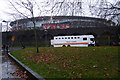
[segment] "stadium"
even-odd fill
[[[118,30],[119,32],[119,27],[116,27],[114,22],[113,22],[110,20],[103,19],[99,18],[88,17],[76,16],[44,16],[42,17],[35,17],[35,23],[37,34],[38,42],[39,46],[50,46],[50,40],[55,36],[62,35],[82,35],[91,34],[95,36],[96,43],[99,45],[111,45],[112,42],[118,42],[119,40],[119,35]],[[25,44],[23,45],[33,46],[35,44],[34,33],[33,27],[32,18],[28,18],[30,19],[22,19],[11,22],[10,25],[12,27],[9,32],[8,35],[8,37],[4,36],[7,34],[5,32],[3,35],[3,43],[5,42],[6,38],[10,44],[18,45]],[[11,41],[11,39],[14,35],[15,39],[14,41]]]
[[[45,29],[61,29],[72,28],[87,27],[96,27],[109,26],[113,26],[115,25],[112,21],[98,18],[87,17],[73,16],[45,16],[43,17],[37,17],[35,18],[36,26],[36,27],[42,29],[40,30]],[[33,26],[33,25],[32,21],[29,21],[33,19],[20,19],[22,20],[17,20],[10,23],[12,24],[10,24],[13,29],[11,30],[17,29],[32,28]]]

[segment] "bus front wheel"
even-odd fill
[[[66,46],[69,47],[70,47],[70,45]]]

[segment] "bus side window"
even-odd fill
[[[64,38],[67,39],[67,37]]]
[[[56,37],[56,39],[57,39],[57,38]]]
[[[59,39],[61,39],[60,37]]]
[[[80,37],[76,37],[79,39],[80,39]]]
[[[70,37],[67,38],[70,39]]]
[[[87,40],[87,38],[83,38],[83,40]]]
[[[70,38],[73,39],[73,37]]]
[[[62,39],[64,39],[63,36]]]
[[[73,38],[76,39],[76,37]]]

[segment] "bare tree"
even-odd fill
[[[45,0],[47,1],[43,2],[42,8],[46,11],[43,12],[46,14],[50,14],[56,16],[56,15],[59,16],[57,15],[64,16],[75,16],[83,14],[82,7],[82,0]]]
[[[37,53],[39,52],[38,47],[37,35],[35,27],[36,22],[35,21],[35,14],[36,10],[35,12],[36,9],[39,13],[40,15],[41,11],[40,8],[35,0],[9,0],[10,5],[11,3],[10,9],[12,7],[11,11],[12,9],[12,13],[9,14],[11,14],[15,17],[17,15],[21,16],[19,17],[30,19],[28,20],[32,21],[34,28],[35,39],[36,43],[36,47]]]
[[[115,3],[111,3],[106,0],[98,0],[94,3],[96,4],[89,4],[89,8],[92,15],[95,15],[101,18],[108,19],[113,21],[117,23],[118,24],[120,24],[119,18],[120,16],[120,1],[116,1]],[[90,3],[92,3],[91,1]]]

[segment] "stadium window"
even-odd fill
[[[83,40],[87,40],[87,38],[83,38]]]

